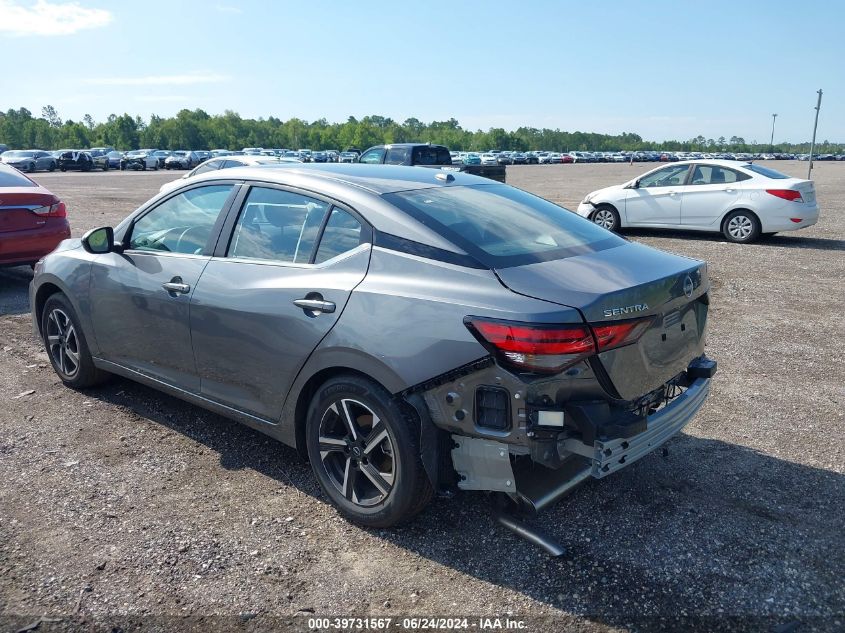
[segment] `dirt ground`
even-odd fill
[[[287,448],[247,428],[123,379],[83,393],[62,387],[31,331],[27,300],[28,268],[0,269],[0,631],[14,631],[40,621],[37,631],[100,627],[104,630],[186,630],[198,622],[202,630],[300,630],[315,616],[388,616],[401,623],[403,616],[471,616],[470,628],[484,628],[476,616],[505,616],[524,621],[527,630],[757,630],[800,631],[845,629],[845,390],[843,305],[845,280],[845,163],[818,163],[814,172],[823,217],[815,227],[748,245],[733,245],[714,235],[648,231],[626,232],[634,241],[708,261],[713,285],[708,350],[720,368],[707,404],[685,431],[669,444],[669,457],[654,454],[612,477],[585,486],[531,523],[557,537],[570,553],[554,560],[492,523],[486,498],[473,493],[435,501],[413,524],[397,530],[365,530],[345,522],[323,499],[307,465]],[[35,178],[66,200],[75,236],[96,225],[115,224],[179,173],[37,174]],[[588,191],[634,177],[651,166],[610,164],[508,167],[508,182],[573,208]],[[807,163],[780,162],[772,166],[795,175],[806,175]]]

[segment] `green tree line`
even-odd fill
[[[54,107],[45,105],[39,118],[25,108],[0,112],[0,141],[13,149],[51,149],[111,146],[124,150],[146,147],[162,149],[240,149],[244,147],[332,149],[355,147],[362,149],[381,143],[428,142],[444,145],[454,150],[473,151],[489,150],[612,151],[658,150],[671,151],[731,151],[738,152],[769,151],[769,144],[753,144],[738,136],[711,138],[700,136],[685,140],[650,142],[635,133],[614,135],[543,128],[521,127],[513,131],[496,128],[474,131],[465,129],[454,119],[425,123],[413,117],[400,122],[384,116],[349,117],[344,123],[332,123],[322,118],[311,122],[296,118],[283,121],[275,117],[248,119],[228,110],[221,115],[211,115],[200,109],[179,111],[174,117],[165,118],[154,115],[147,121],[138,116],[112,114],[102,123],[85,114],[82,121],[62,120]],[[808,152],[808,142],[799,144],[778,144],[773,151]],[[832,153],[845,150],[845,145],[825,141],[816,147],[819,153]]]

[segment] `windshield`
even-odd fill
[[[786,179],[790,177],[773,169],[754,164],[750,164],[746,165],[743,165],[743,168],[772,179]]]
[[[492,268],[503,268],[574,256],[623,245],[624,240],[567,210],[543,199],[507,185],[477,185],[473,186],[454,186],[385,194],[384,198]]]

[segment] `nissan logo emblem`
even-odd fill
[[[684,293],[688,299],[691,297],[694,290],[694,283],[691,277],[687,275],[684,280],[683,287]]]

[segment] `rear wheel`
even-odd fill
[[[306,424],[306,440],[309,459],[322,489],[342,514],[351,520],[370,527],[388,527],[409,519],[422,510],[431,499],[433,491],[419,457],[419,423],[416,417],[381,386],[365,378],[351,375],[333,378],[321,387],[312,400]]]
[[[109,169],[109,165],[108,161],[106,161],[102,168],[102,171],[108,171]]]
[[[48,170],[50,172],[54,172],[56,168],[56,162],[54,161],[50,163]]]
[[[754,241],[759,237],[761,230],[760,223],[756,215],[749,211],[745,210],[736,210],[728,214],[725,218],[722,225],[722,233],[728,241],[736,243],[748,243]]]
[[[603,228],[612,231],[618,231],[620,227],[620,219],[617,210],[612,205],[602,204],[597,206],[591,217],[592,221]]]
[[[66,296],[61,293],[56,293],[48,298],[43,309],[41,327],[44,344],[54,370],[65,385],[75,388],[83,388],[93,386],[104,381],[109,377],[108,373],[98,369],[94,364],[85,338],[74,310]]]

